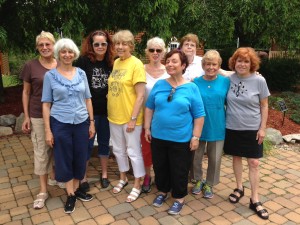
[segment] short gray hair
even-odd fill
[[[74,42],[74,41],[68,38],[62,38],[55,43],[54,48],[54,57],[59,60],[59,52],[63,49],[68,49],[74,52],[75,56],[74,60],[78,59],[80,52],[77,46]]]
[[[159,46],[162,50],[163,55],[164,54],[166,53],[166,49],[164,40],[158,37],[153,37],[155,38],[152,38],[147,41],[147,45],[145,51],[147,53],[149,48],[150,48],[155,45]]]

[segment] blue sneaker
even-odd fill
[[[211,186],[207,184],[204,184],[203,191],[203,197],[209,199],[213,198],[214,194],[213,195],[213,190]]]
[[[159,195],[155,198],[153,202],[153,206],[157,207],[161,207],[165,201],[168,197],[168,194],[165,195],[161,194]]]
[[[179,201],[175,201],[171,207],[168,211],[169,214],[174,215],[178,215],[182,209],[184,205],[184,203],[180,203]]]
[[[194,186],[192,190],[192,194],[199,195],[201,192],[205,183],[205,180],[201,181],[197,181],[197,182]]]

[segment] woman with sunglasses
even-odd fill
[[[168,78],[169,76],[166,71],[165,66],[161,62],[166,52],[165,43],[162,39],[158,37],[151,38],[147,42],[147,46],[145,50],[146,55],[149,60],[149,63],[144,65],[146,72],[146,82],[147,82],[146,86],[145,103],[155,83],[159,80]],[[142,187],[142,191],[145,193],[149,193],[151,190],[151,178],[152,156],[150,144],[145,139],[145,133],[144,128],[141,135],[142,150],[145,168],[146,175],[145,175]]]
[[[98,146],[98,157],[100,158],[101,170],[100,181],[102,188],[107,188],[111,182],[108,179],[107,167],[110,149],[109,148],[109,142],[110,136],[109,123],[107,117],[107,98],[106,96],[108,92],[108,79],[112,70],[113,62],[113,47],[111,37],[107,31],[97,30],[90,33],[85,39],[82,45],[81,55],[77,61],[76,66],[84,70],[87,76],[89,87],[91,92],[93,109]],[[80,185],[80,188],[86,192],[90,190],[90,187],[87,181],[87,171],[94,144],[94,136],[89,142],[89,143],[86,167],[87,167],[85,176]]]
[[[34,150],[34,173],[39,176],[40,184],[40,189],[39,193],[34,201],[33,208],[36,209],[40,209],[44,207],[46,199],[48,198],[47,185],[47,179],[49,184],[50,185],[58,185],[63,188],[63,183],[57,183],[55,179],[54,171],[51,166],[52,151],[45,141],[44,123],[42,116],[42,102],[41,104],[43,82],[45,73],[57,66],[57,62],[54,57],[53,48],[55,41],[54,36],[48,32],[42,31],[36,38],[36,48],[40,54],[39,58],[28,61],[24,66],[20,75],[20,77],[23,81],[23,91],[22,98],[24,113],[24,120],[22,126],[22,130],[25,134],[30,132]],[[49,179],[48,174],[50,174]]]
[[[204,120],[205,113],[199,90],[195,84],[187,81],[182,76],[188,64],[188,60],[185,54],[177,48],[166,54],[165,62],[167,73],[171,76],[164,80],[159,80],[154,86],[150,93],[146,103],[144,129],[146,141],[151,142],[151,146],[153,159],[153,166],[155,174],[155,182],[159,192],[158,196],[154,199],[153,204],[156,207],[161,207],[168,196],[168,192],[172,191],[172,196],[175,200],[168,213],[174,215],[179,214],[184,204],[184,198],[187,194],[188,174],[192,159],[192,152],[198,148]]]

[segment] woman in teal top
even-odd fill
[[[205,72],[204,76],[194,79],[194,83],[198,86],[204,104],[206,116],[205,119],[202,133],[200,140],[199,148],[195,151],[193,167],[194,173],[194,177],[197,181],[192,191],[193,194],[199,194],[203,192],[203,198],[213,198],[213,191],[212,186],[219,183],[221,159],[222,155],[225,136],[225,102],[230,83],[229,79],[218,74],[222,61],[222,60],[218,52],[214,50],[209,50],[204,56],[202,60],[202,66]],[[206,180],[203,180],[202,161],[205,150],[206,148],[208,159],[208,166]]]

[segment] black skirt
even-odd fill
[[[263,157],[263,144],[259,145],[257,139],[256,141],[257,130],[236,130],[226,129],[225,139],[224,146],[224,153],[229,155],[242,157],[251,158],[259,158]]]

